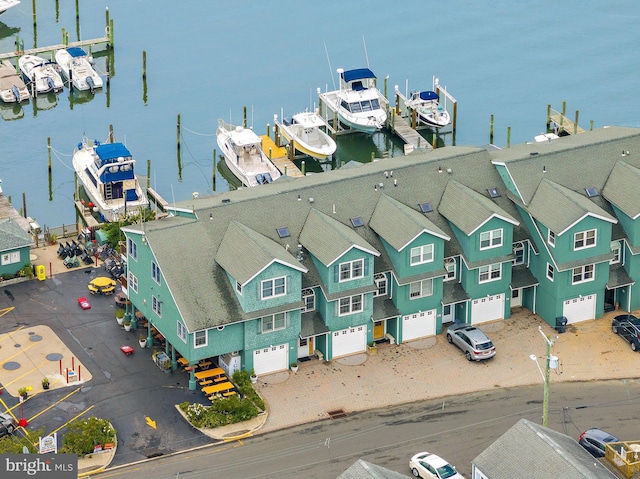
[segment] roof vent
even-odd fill
[[[539,154],[538,152],[530,152],[530,154],[529,152],[530,156],[535,156]]]
[[[311,197],[308,199],[309,203],[314,203],[314,199],[315,198]]]
[[[231,199],[225,198],[226,199],[222,199],[222,203],[225,204],[227,204],[231,202]]]
[[[452,174],[452,170],[451,168],[447,168],[446,170],[448,174]]]

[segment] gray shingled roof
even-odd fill
[[[370,221],[369,225],[372,229],[389,243],[395,250],[400,251],[404,248],[419,235],[424,232],[431,234],[449,241],[450,237],[439,228],[424,215],[392,198],[384,193],[379,199]],[[393,221],[389,221],[392,217]]]
[[[437,211],[467,235],[470,235],[493,217],[498,217],[517,226],[520,222],[501,208],[489,198],[454,180],[450,180],[446,188]],[[493,186],[499,187],[501,183]]]
[[[236,221],[232,221],[229,225],[218,250],[215,259],[227,272],[241,284],[244,285],[271,264],[276,261],[306,273],[308,269],[303,266],[282,246],[257,232]]]
[[[543,179],[531,201],[528,210],[534,217],[557,234],[559,236],[587,215],[601,218],[612,223],[618,222],[615,218],[584,195],[575,192],[568,188],[547,179]]]
[[[379,257],[379,252],[350,227],[321,212],[314,208],[310,211],[300,235],[300,241],[308,251],[314,255],[323,265],[329,266],[341,257],[352,248],[355,247]]]
[[[26,233],[14,219],[10,218],[0,220],[0,251],[4,251],[16,249],[18,248],[32,245],[33,241],[30,235]]]
[[[617,207],[632,219],[636,219],[640,214],[640,194],[630,194],[628,193],[637,191],[640,184],[640,169],[630,165],[623,161],[617,161],[603,189],[602,194],[606,199]]]
[[[635,282],[628,274],[624,268],[624,267],[620,264],[610,266],[609,275],[609,279],[606,285],[607,289],[614,289],[619,287],[631,285],[635,284]]]
[[[472,464],[489,479],[603,479],[616,477],[586,451],[575,439],[534,423],[526,419],[520,420],[473,460]]]

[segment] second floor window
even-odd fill
[[[363,312],[363,295],[357,295],[349,297],[339,299],[338,306],[339,308],[338,315],[342,316],[359,312]]]
[[[587,265],[580,267],[574,268],[572,278],[572,284],[576,284],[584,282],[591,281],[594,279],[594,266],[592,263],[591,265]]]
[[[555,243],[556,237],[555,233],[553,231],[549,230],[548,233],[548,237],[547,241],[550,246],[555,247]]]
[[[197,347],[202,347],[207,345],[207,332],[204,330],[199,330],[201,331],[196,331],[194,337],[194,347],[199,348]]]
[[[263,333],[284,329],[286,326],[286,313],[277,313],[276,314],[268,316],[262,318],[262,324],[261,328]]]
[[[498,264],[493,264],[485,266],[481,266],[479,269],[479,283],[501,280],[501,263],[496,263]]]
[[[159,266],[154,262],[151,263],[152,274],[152,278],[157,284],[161,284],[161,272]]]
[[[433,295],[433,279],[428,279],[420,281],[409,284],[409,295],[410,299],[416,299],[421,297],[425,297]]]
[[[549,280],[552,281],[554,280],[554,268],[551,264],[547,263],[547,271],[546,275]]]
[[[276,278],[262,281],[261,286],[261,299],[266,299],[281,296],[283,296],[286,292],[285,286],[286,282],[285,276]]]
[[[574,234],[574,250],[577,250],[592,247],[596,245],[596,229],[579,232]]]
[[[515,257],[513,261],[514,266],[515,265],[519,265],[524,264],[524,246],[522,243],[518,243],[514,248],[513,252]]]
[[[339,264],[339,281],[341,282],[364,277],[364,259],[360,259],[352,261]]]
[[[187,330],[185,326],[179,321],[177,323],[177,336],[185,342],[186,342],[187,338]]]
[[[480,233],[480,250],[482,250],[502,246],[503,230],[501,229],[496,229],[489,231]]]
[[[159,300],[156,296],[152,296],[152,309],[160,318],[162,315],[162,301]]]
[[[433,244],[430,244],[417,247],[411,248],[410,256],[410,266],[427,263],[433,261]]]
[[[452,258],[447,258],[449,259],[445,260],[444,267],[447,273],[444,279],[444,281],[450,281],[456,279],[456,263],[454,259]]]
[[[303,289],[302,292],[302,299],[304,303],[302,311],[303,312],[315,311],[315,292],[311,289]]]
[[[385,275],[383,274],[376,274],[374,280],[374,282],[376,286],[376,291],[374,292],[374,296],[382,296],[387,295],[387,279]]]
[[[136,276],[131,272],[129,272],[128,275],[128,285],[136,294],[138,291],[138,281]]]
[[[614,255],[612,259],[610,260],[610,264],[613,264],[620,263],[621,259],[621,247],[620,242],[614,240],[611,244],[611,251]]]

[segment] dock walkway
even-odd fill
[[[288,157],[287,149],[283,147],[277,147],[274,141],[267,135],[259,136],[262,140],[262,145],[263,151],[281,173],[290,177],[302,177],[304,176],[301,171]]]
[[[564,133],[569,135],[581,133],[585,133],[585,130],[567,117],[561,113],[560,113],[552,109],[551,108],[549,118],[550,118],[549,129],[554,131],[558,135],[564,132]]]
[[[51,52],[52,55],[57,50],[75,47],[90,47],[104,45],[109,48],[112,40],[107,36],[99,38],[78,41],[70,42],[66,45],[60,44],[43,47],[39,47],[30,49],[26,49],[22,51],[17,51],[6,53],[0,53],[0,61],[7,59],[8,60],[15,59],[24,55],[38,55],[42,53]],[[91,52],[94,49],[90,49]]]
[[[432,147],[427,140],[423,137],[414,129],[410,125],[407,119],[400,114],[396,114],[396,109],[391,109],[390,113],[392,116],[390,127],[393,132],[400,137],[409,148],[405,147],[405,153],[410,153],[412,150],[421,148],[432,149]]]

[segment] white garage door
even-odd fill
[[[594,294],[571,299],[564,301],[563,308],[563,314],[567,319],[568,324],[596,318],[595,317],[596,295]]]
[[[436,334],[436,309],[426,311],[404,316],[403,315],[402,328],[402,342],[406,341],[434,335]]]
[[[335,358],[341,356],[363,352],[365,351],[366,345],[366,336],[367,330],[365,326],[357,326],[357,327],[336,331],[332,333],[332,357]]]
[[[288,369],[289,362],[288,359],[288,344],[282,344],[276,346],[255,350],[253,354],[254,356],[254,370],[257,375],[261,375],[280,371]]]
[[[477,324],[493,320],[504,318],[504,306],[505,294],[498,294],[477,299],[472,301],[471,316],[471,324]]]

